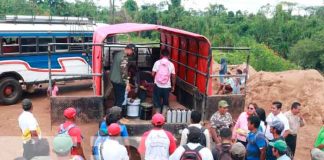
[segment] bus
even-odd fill
[[[0,103],[9,105],[17,103],[21,98],[23,91],[33,92],[36,87],[48,82],[49,78],[48,57],[48,43],[92,43],[92,35],[95,28],[105,24],[95,23],[88,18],[74,17],[35,16],[12,16],[10,15],[3,18],[0,22]],[[91,51],[86,52],[87,49],[80,45],[59,45],[52,49],[54,50],[51,56],[51,70],[53,74],[84,74],[91,73]],[[60,81],[70,79],[80,79],[81,77],[75,76],[71,77],[57,76],[53,79]]]

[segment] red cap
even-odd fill
[[[64,110],[64,116],[69,119],[71,119],[75,117],[76,116],[76,112],[75,108],[71,107],[67,108]]]
[[[165,119],[163,115],[159,113],[157,113],[153,115],[152,120],[152,124],[155,126],[160,126],[164,124],[165,123]]]
[[[118,136],[119,135],[121,130],[119,125],[117,123],[113,123],[109,125],[108,128],[108,134],[111,136]]]

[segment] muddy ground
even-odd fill
[[[19,115],[22,111],[20,103],[15,105],[6,106],[4,105],[0,105],[0,153],[1,159],[9,160],[21,157],[22,153],[22,143],[20,135],[21,135],[17,120]],[[40,124],[42,131],[42,135],[48,138],[51,144],[51,139],[56,133],[58,126],[56,125],[51,126],[50,117],[49,99],[46,96],[45,90],[39,90],[35,93],[31,94],[26,94],[23,96],[32,99],[34,107],[33,113]],[[319,122],[310,122],[303,128],[301,128],[298,134],[298,143],[297,147],[296,160],[307,160],[311,158],[309,153],[312,146],[319,130],[321,126]],[[96,132],[98,127],[98,123],[89,123],[87,124],[79,124],[82,131],[84,137],[84,141],[83,145],[86,156],[90,160],[91,150],[91,138]],[[86,85],[80,85],[82,86],[73,87],[68,89],[64,89],[62,94],[67,95],[89,95],[92,93],[92,89]],[[63,86],[69,85],[68,83]]]

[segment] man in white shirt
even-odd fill
[[[37,141],[41,138],[41,133],[39,125],[36,119],[32,113],[33,106],[31,100],[29,99],[24,99],[22,102],[22,107],[24,111],[21,113],[18,119],[19,126],[21,130],[22,134],[23,142],[23,149],[24,149],[23,153],[23,157],[26,159],[30,159],[35,156],[35,152],[33,149],[36,142]]]
[[[109,139],[106,139],[104,143],[103,144],[99,146],[99,156],[104,160],[129,160],[129,159],[126,147],[120,144],[119,145],[118,139],[117,139],[120,134],[120,128],[119,124],[115,123],[113,123],[109,125],[108,128]]]
[[[161,113],[163,110],[163,106],[168,106],[169,104],[169,94],[170,92],[174,92],[175,86],[176,77],[175,74],[175,68],[173,64],[169,59],[169,52],[167,49],[163,49],[161,53],[162,58],[154,63],[154,65],[152,71],[152,75],[154,78],[154,83],[155,85],[153,91],[153,101],[156,111],[156,112]],[[162,102],[161,104],[161,100],[162,98]]]
[[[271,112],[266,119],[267,124],[267,128],[266,129],[265,135],[268,140],[273,140],[273,136],[270,131],[270,126],[273,121],[280,120],[284,125],[284,130],[282,131],[281,136],[283,136],[285,139],[288,136],[290,127],[289,128],[289,123],[287,117],[281,112],[282,104],[281,102],[277,101],[276,101],[272,103]]]
[[[205,128],[200,124],[201,118],[201,113],[197,111],[192,111],[191,116],[191,124],[186,128],[182,131],[181,139],[180,144],[180,145],[184,145],[187,144],[188,138],[189,130],[188,128],[192,127],[195,127],[200,129],[202,133],[201,136],[205,136],[204,137],[203,141],[205,142],[201,141],[200,144],[210,149],[210,137],[209,130]]]
[[[192,155],[196,156],[197,159],[208,160],[213,160],[213,157],[211,151],[207,148],[200,145],[200,138],[201,133],[200,129],[195,127],[190,127],[192,128],[189,128],[188,140],[188,144],[183,145],[178,147],[175,151],[169,158],[169,160],[179,160],[183,158],[185,159],[185,157],[190,155],[192,159],[193,158]],[[196,154],[191,154],[194,153]]]

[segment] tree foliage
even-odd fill
[[[307,14],[302,16],[292,14],[296,4],[284,2],[273,8],[269,5],[262,6],[257,14],[240,11],[235,12],[229,11],[221,4],[212,4],[203,11],[185,10],[181,4],[181,0],[164,0],[157,4],[146,4],[142,6],[138,6],[135,0],[126,0],[123,4],[120,10],[116,10],[114,19],[112,16],[112,5],[108,6],[97,6],[93,0],[75,0],[74,2],[62,0],[0,0],[0,15],[48,15],[71,16],[84,16],[92,18],[97,21],[108,23],[116,22],[114,23],[131,22],[136,22],[158,24],[182,29],[204,35],[210,40],[213,46],[244,46],[251,47],[251,64],[259,70],[275,71],[288,69],[297,67],[292,62],[304,68],[314,68],[323,71],[324,61],[323,45],[324,19],[324,7],[310,7],[304,8]],[[158,34],[150,32],[145,32],[140,35],[144,38],[159,39]],[[238,56],[230,56],[230,62],[238,62],[241,58]],[[283,5],[288,6],[284,9]]]

